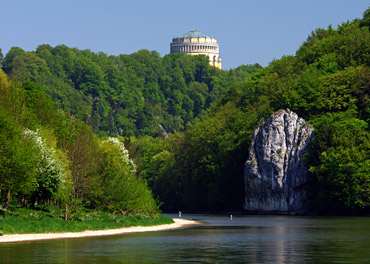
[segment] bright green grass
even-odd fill
[[[155,219],[149,216],[137,215],[122,215],[96,211],[87,211],[79,213],[79,220],[71,220],[65,221],[57,207],[51,208],[47,207],[34,210],[12,206],[6,212],[2,211],[0,215],[0,233],[5,234],[17,234],[38,233],[61,232],[78,232],[86,230],[99,230],[133,226],[148,226],[173,223],[172,218],[161,215]]]

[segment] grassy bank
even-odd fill
[[[64,220],[62,212],[60,211],[58,207],[37,207],[34,209],[29,209],[16,206],[12,206],[6,211],[0,210],[0,232],[3,234],[18,234],[39,233],[62,232],[80,232],[86,230],[99,230],[133,226],[149,226],[174,223],[173,222],[172,218],[161,215],[156,219],[148,216],[138,215],[129,215],[115,214],[97,211],[87,211],[85,210],[78,213],[74,220]]]

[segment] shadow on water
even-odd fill
[[[370,218],[360,217],[307,217],[285,216],[234,216],[232,222],[228,216],[194,215],[185,215],[184,218],[200,220],[204,224],[183,229],[158,232],[141,233],[117,236],[59,240],[9,244],[0,244],[0,263],[135,263],[340,263],[370,263]]]

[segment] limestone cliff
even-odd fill
[[[303,163],[302,156],[307,151],[307,147],[313,135],[313,128],[305,123],[303,119],[298,117],[297,114],[289,110],[281,110],[271,115],[267,121],[263,126],[257,128],[254,132],[249,150],[249,157],[245,164],[245,171],[244,175],[245,185],[245,196],[244,209],[250,211],[268,212],[299,213],[305,211],[305,192],[304,187],[307,180],[307,169]]]

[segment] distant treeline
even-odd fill
[[[216,100],[225,94],[231,83],[236,80],[244,80],[250,70],[261,68],[258,64],[251,68],[240,67],[237,71],[224,72],[210,66],[206,56],[188,56],[184,54],[171,54],[162,58],[156,51],[141,50],[130,55],[109,56],[104,53],[95,53],[88,50],[80,50],[62,45],[54,47],[47,45],[39,45],[35,52],[26,52],[18,47],[11,48],[3,61],[3,69],[9,76],[17,78],[19,82],[32,81],[43,87],[60,109],[67,109],[92,127],[101,136],[132,136],[147,135],[156,136],[162,127],[168,132],[183,131],[186,126],[195,122],[195,118],[200,117],[203,110],[207,108]]]

